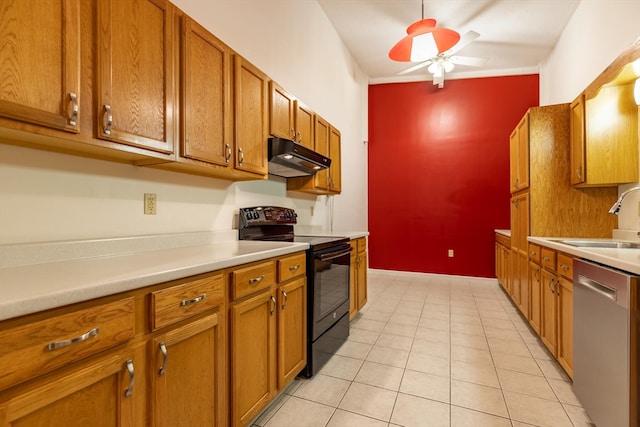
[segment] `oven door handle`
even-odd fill
[[[349,254],[352,250],[351,245],[346,248],[338,251],[333,251],[321,253],[314,254],[315,258],[320,260],[321,261],[326,261],[338,258]]]

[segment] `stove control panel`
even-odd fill
[[[293,209],[280,207],[252,207],[250,208],[241,208],[240,213],[241,227],[280,224],[297,224],[297,214]]]

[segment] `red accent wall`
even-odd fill
[[[446,80],[444,88],[439,89],[428,82],[369,85],[369,135],[368,168],[369,266],[376,269],[435,273],[466,276],[495,277],[494,258],[494,229],[510,229],[509,156],[509,135],[528,108],[539,104],[539,76],[532,75],[455,80]],[[448,257],[448,249],[454,249],[454,258]]]

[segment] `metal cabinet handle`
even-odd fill
[[[277,304],[275,297],[272,295],[271,294],[270,298],[272,305],[272,306],[270,310],[270,314],[273,315],[275,311]]]
[[[287,295],[286,291],[282,290],[282,294],[284,299],[283,303],[281,307],[284,310],[286,306],[288,298]]]
[[[263,279],[264,281],[264,277],[263,275],[258,277],[249,279],[249,284],[253,284],[261,282]]]
[[[47,346],[48,350],[51,351],[77,343],[85,341],[90,338],[98,335],[101,330],[97,327],[92,329],[86,333],[76,337],[67,340],[59,341],[51,343]]]
[[[239,156],[238,164],[239,162],[240,166],[243,162],[244,160],[244,154],[242,148],[238,148]]]
[[[548,257],[544,256],[543,259],[545,262],[549,262],[552,260]]]
[[[297,137],[297,142],[300,143],[302,142],[302,135],[300,131],[297,132],[298,139]]]
[[[291,139],[295,141],[296,132],[294,128],[292,128],[290,129],[291,135]]]
[[[579,167],[576,170],[576,175],[578,179],[582,179],[582,173],[581,169],[583,168]]]
[[[562,269],[565,271],[566,271],[570,268],[565,264],[561,264],[560,267]]]
[[[293,272],[293,271],[297,271],[300,267],[300,265],[293,265],[295,266],[291,266],[290,265],[289,270]]]
[[[535,251],[530,251],[530,255],[535,256],[537,255],[537,252]]]
[[[125,392],[125,397],[130,397],[132,394],[135,382],[134,365],[132,360],[128,359],[125,363],[129,376],[129,383],[128,387]]]
[[[540,271],[541,270],[538,269],[534,270],[535,274],[535,278],[539,283],[540,279]]]
[[[71,92],[69,94],[72,105],[71,115],[69,119],[69,123],[72,127],[77,125],[77,119],[79,111],[79,107],[77,95],[76,93]]]
[[[518,188],[519,184],[519,178],[516,178],[514,182],[514,187],[517,188]]]
[[[200,302],[206,298],[207,294],[205,293],[204,293],[195,298],[187,300],[183,300],[180,302],[180,306],[183,307],[192,304]]]
[[[106,104],[105,103],[104,107],[106,118],[106,123],[103,130],[104,134],[109,135],[111,134],[111,127],[113,122],[113,118],[110,105]]]
[[[231,149],[230,144],[226,144],[225,147],[226,147],[226,151],[225,162],[228,163],[230,162],[231,156]]]
[[[168,361],[168,357],[167,350],[166,346],[164,342],[160,342],[159,347],[160,351],[162,354],[163,358],[163,362],[161,367],[158,372],[159,376],[163,376],[166,372],[166,369]]]

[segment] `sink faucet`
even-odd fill
[[[623,202],[627,195],[631,193],[636,191],[640,191],[640,187],[634,187],[632,188],[627,190],[622,193],[616,202],[610,209],[608,212],[610,214],[618,215],[619,212],[622,206]]]

